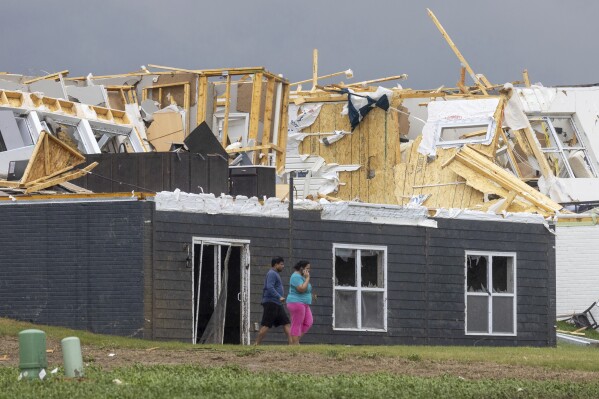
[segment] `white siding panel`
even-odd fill
[[[583,311],[599,298],[599,226],[585,226],[563,227],[558,226],[556,244],[556,276],[557,286],[556,311],[559,316]]]

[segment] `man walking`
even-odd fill
[[[284,259],[281,257],[274,257],[271,262],[271,267],[266,276],[263,291],[262,303],[263,309],[263,315],[260,329],[257,336],[255,345],[259,345],[262,341],[270,328],[275,327],[282,326],[288,340],[291,345],[290,322],[284,308],[285,297],[283,284],[279,274],[284,268]]]

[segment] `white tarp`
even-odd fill
[[[551,105],[556,98],[557,88],[548,88],[538,85],[533,85],[529,88],[519,88],[517,93],[525,113],[546,112],[550,110]]]
[[[492,122],[494,114],[499,103],[499,98],[490,98],[492,99],[440,101],[433,101],[428,104],[428,119],[422,131],[422,140],[418,148],[418,152],[424,155],[431,156],[436,156],[436,146],[438,142],[442,126],[447,125],[483,123],[487,124]]]

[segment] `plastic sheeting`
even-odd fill
[[[224,195],[216,197],[212,194],[189,194],[176,190],[172,192],[160,192],[155,195],[156,211],[175,211],[195,213],[218,214],[229,214],[253,216],[289,218],[288,202],[282,202],[277,198],[268,198],[262,205],[256,197],[249,198],[244,196],[233,197]],[[414,226],[437,227],[437,222],[429,217],[427,208],[415,205],[410,207],[352,202],[329,202],[323,199],[319,202],[298,199],[294,203],[294,210],[321,210],[321,220],[330,220],[364,222],[380,224],[410,225]],[[450,218],[512,222],[521,223],[535,223],[547,225],[546,221],[541,215],[529,213],[507,213],[500,215],[490,212],[475,211],[458,209],[442,209],[437,211],[435,218]]]
[[[428,210],[424,207],[415,207],[411,208],[391,205],[376,205],[364,203],[348,202],[339,202],[335,203],[323,203],[321,217],[324,220],[331,220],[365,222],[383,224],[407,225],[433,227],[437,227],[437,222],[428,218]]]
[[[521,129],[530,128],[530,124],[528,119],[523,109],[519,98],[516,92],[512,92],[513,94],[507,102],[504,111],[504,117],[503,124],[513,130],[517,130]],[[503,86],[506,89],[514,88],[509,83]]]
[[[422,141],[418,148],[418,152],[424,155],[431,156],[436,156],[436,147],[439,140],[441,129],[443,125],[456,125],[456,123],[471,124],[475,123],[484,124],[492,123],[494,114],[499,103],[499,99],[494,98],[490,99],[468,100],[438,101],[433,101],[428,104],[428,118],[422,132]],[[488,144],[491,139],[486,142],[476,141],[479,143]],[[457,146],[462,144],[454,144]]]
[[[525,113],[546,112],[550,110],[551,105],[556,98],[557,88],[548,88],[538,85],[533,85],[529,88],[520,88],[516,89],[523,108]]]
[[[288,129],[289,133],[294,132],[298,132],[312,125],[318,116],[322,107],[323,103],[312,103],[310,104],[304,104],[300,106],[293,104],[289,104],[288,112],[289,116]]]
[[[436,218],[459,219],[486,221],[496,221],[535,224],[542,224],[548,227],[548,223],[542,215],[530,213],[506,213],[502,215],[498,215],[493,212],[486,212],[470,210],[458,209],[453,208],[451,209],[439,209],[434,216]]]
[[[228,280],[229,262],[231,251],[231,246],[229,246],[225,258],[224,265],[224,269],[222,273],[218,296],[214,311],[207,324],[202,336],[197,342],[201,344],[223,344],[227,302],[227,292]]]

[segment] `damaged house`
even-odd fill
[[[96,332],[199,343],[250,344],[261,316],[260,300],[263,281],[271,256],[283,255],[288,261],[309,258],[313,267],[315,325],[305,342],[351,344],[390,344],[550,346],[555,344],[554,316],[582,311],[595,300],[599,274],[593,264],[596,233],[594,184],[599,168],[594,132],[597,116],[597,87],[546,87],[531,85],[526,71],[522,81],[493,85],[484,75],[475,74],[431,13],[432,17],[463,65],[457,87],[422,90],[377,85],[408,78],[405,74],[355,83],[318,84],[318,78],[352,74],[350,70],[318,77],[316,52],[313,79],[292,83],[262,67],[191,70],[152,65],[135,72],[106,76],[66,77],[66,71],[43,77],[0,74],[0,176],[0,211],[3,223],[0,258],[3,286],[0,316],[92,330]],[[58,194],[57,184],[69,181],[75,194]],[[25,251],[22,244],[35,237],[37,250]],[[300,85],[311,81],[309,91]],[[274,334],[267,339],[280,342]]]

